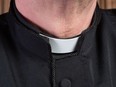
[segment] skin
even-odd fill
[[[20,13],[28,20],[32,22],[32,24],[33,24],[42,28],[42,31],[54,36],[58,38],[68,38],[73,37],[80,34],[83,30],[87,29],[90,25],[95,9],[97,0],[15,0],[16,6]]]

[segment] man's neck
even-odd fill
[[[83,2],[79,0],[75,1],[77,0],[27,0],[16,0],[16,4],[17,8],[22,15],[33,23],[42,28],[43,31],[52,35],[59,38],[67,38],[75,36],[81,33],[81,32],[89,27],[91,22],[96,5],[96,0],[86,0],[92,2]],[[78,2],[80,1],[80,3]],[[84,3],[86,4],[83,4]]]

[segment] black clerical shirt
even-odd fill
[[[89,28],[82,32],[74,52],[70,53],[65,56],[60,57],[60,58],[55,55],[54,57],[52,53],[51,54],[51,49],[50,45],[38,34],[40,33],[39,28],[34,25],[33,25],[27,21],[26,20],[17,10],[15,6],[15,4],[12,0],[11,4],[10,11],[7,13],[0,16],[0,87],[116,87],[116,10],[102,10],[97,6],[95,11],[93,20],[91,25]]]

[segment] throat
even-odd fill
[[[48,33],[58,38],[68,38],[76,36],[82,33],[82,31],[83,31],[89,27],[91,23],[91,21],[93,17],[94,12],[96,7],[96,2],[90,4],[85,8],[87,9],[83,9],[79,14],[76,8],[75,10],[75,8],[73,4],[72,8],[74,7],[74,9],[72,11],[70,10],[71,8],[69,10],[67,9],[62,13],[60,12],[62,11],[57,9],[55,13],[54,8],[52,12],[47,12],[51,14],[47,14],[47,18],[46,23],[48,25],[46,25],[42,28]],[[49,15],[49,19],[48,17]]]
[[[42,31],[44,31],[44,32],[49,34],[55,37],[60,38],[69,38],[74,37],[81,34],[82,32],[83,31],[89,27],[91,22],[92,16],[92,14],[89,18],[89,16],[82,16],[82,18],[79,14],[78,16],[76,15],[73,15],[69,16],[68,18],[68,16],[64,18],[62,17],[58,17],[53,19],[51,18],[50,17],[49,22],[47,19],[46,21],[48,21],[47,24],[46,26],[42,27]],[[51,22],[50,19],[52,19]]]
[[[88,0],[29,0],[29,2],[25,1],[27,0],[20,1],[22,0],[16,0],[16,5],[18,10],[27,20],[31,21],[31,23],[38,26],[39,27],[41,27],[42,31],[43,31],[49,34],[58,38],[68,38],[76,36],[80,34],[83,30],[87,29],[90,25],[93,15],[96,5],[96,0],[93,0],[89,3],[83,1],[90,1]],[[81,6],[80,2],[83,3]],[[32,4],[32,6],[28,5],[31,4]],[[25,10],[24,8],[25,6]],[[80,9],[81,7],[81,11]],[[82,1],[84,2],[81,2]]]

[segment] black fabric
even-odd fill
[[[16,14],[13,7],[13,3],[12,2],[9,12],[0,16],[0,87],[116,87],[116,10],[102,10],[97,7],[95,12],[96,14],[95,18],[93,20],[92,26],[89,27],[89,28],[82,32],[81,36],[77,44],[77,51],[76,55],[59,59],[56,59],[52,57],[51,49],[49,44],[44,40],[39,35],[38,27],[34,26],[27,22],[24,18],[20,16],[21,20],[17,17],[17,12]]]

